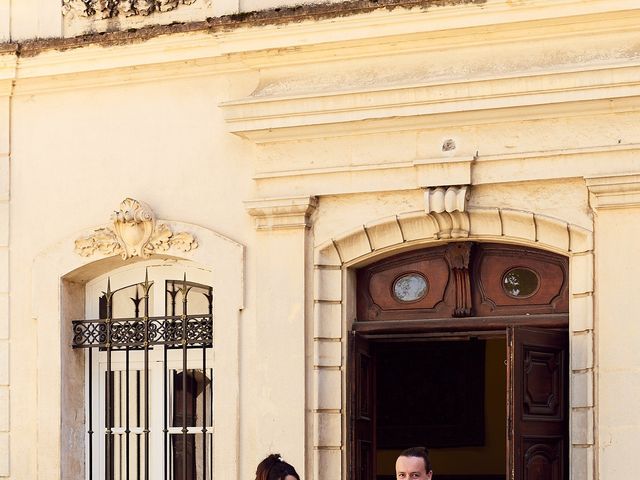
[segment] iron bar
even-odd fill
[[[111,306],[112,294],[110,284],[110,279],[107,280],[107,291],[104,292],[107,304],[107,313],[105,321],[106,329],[106,340],[107,360],[106,383],[105,390],[106,396],[105,427],[105,436],[106,476],[107,480],[112,480],[112,473],[111,465],[113,453],[112,448],[112,412],[111,365],[111,326],[112,304]]]
[[[167,384],[168,380],[168,347],[166,343],[163,346],[163,406],[164,412],[163,439],[164,443],[163,447],[164,459],[163,463],[164,469],[164,480],[168,480],[169,465],[168,464],[169,441],[168,428],[168,388]],[[173,282],[169,282],[172,288],[171,289],[165,288],[170,298],[170,302],[167,306],[167,300],[165,297],[165,314],[168,316],[175,317],[176,313],[176,300],[177,291]],[[169,323],[173,320],[165,320],[165,332],[169,327]]]
[[[136,369],[136,426],[139,427],[141,422],[141,412],[140,405],[141,391],[140,393],[141,378],[140,371]],[[136,432],[136,480],[141,480],[141,453],[140,449],[141,441],[141,434]]]
[[[182,294],[182,325],[183,329],[182,344],[183,360],[182,383],[182,436],[183,442],[182,446],[183,454],[182,464],[183,480],[187,480],[187,440],[188,436],[187,421],[187,398],[188,352],[187,348],[188,344],[187,313],[187,299],[188,293],[191,287],[187,287],[186,276],[185,273],[183,281],[183,286],[181,290]]]
[[[88,397],[89,406],[88,411],[88,421],[89,425],[88,436],[88,445],[89,467],[89,480],[93,480],[93,433],[94,435],[93,426],[93,354],[93,349],[90,349],[88,356],[89,368],[88,375],[88,380],[89,384]]]
[[[149,291],[153,283],[148,281],[148,271],[145,271],[145,280],[143,288],[144,310],[144,382],[144,431],[144,474],[145,480],[149,480],[149,468],[150,464],[149,459],[149,449],[150,445],[149,438],[150,434],[149,423]]]
[[[126,465],[126,480],[130,480],[130,399],[130,349],[127,345],[125,356],[125,380],[126,384],[125,391],[125,415],[126,417],[125,424]],[[135,288],[135,298],[131,298],[134,305],[134,317],[139,318],[139,307],[141,299],[139,295],[138,285],[136,283]]]
[[[203,379],[202,424],[203,472],[202,480],[207,480],[207,404],[207,393],[206,395],[207,387],[207,365],[206,361],[207,343],[203,341],[202,346],[202,363]],[[210,290],[205,294],[204,294],[208,301],[208,312],[211,317],[213,313],[212,302],[212,293]]]

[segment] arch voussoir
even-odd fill
[[[408,212],[375,220],[329,240],[317,246],[315,250],[315,266],[340,266],[370,255],[378,250],[391,248],[410,242],[429,242],[448,239],[457,240],[467,238],[477,238],[525,244],[566,254],[586,252],[593,248],[592,234],[588,229],[570,224],[558,218],[522,210],[479,207],[473,207],[464,212],[456,211],[451,212],[427,213],[423,211]]]

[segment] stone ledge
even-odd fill
[[[316,209],[318,202],[317,198],[312,196],[302,196],[298,197],[276,198],[252,200],[244,202],[248,213],[255,218],[255,225],[257,230],[270,230],[300,228],[309,228],[311,225],[309,218],[312,212]]]

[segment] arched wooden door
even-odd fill
[[[438,475],[436,464],[434,478],[536,480],[568,480],[568,263],[565,257],[534,249],[504,245],[460,242],[444,246],[410,252],[386,259],[357,271],[357,317],[350,337],[348,390],[350,395],[349,426],[351,480],[385,480],[392,477],[377,474],[376,457],[379,443],[400,448],[399,438],[406,435],[406,447],[431,442],[457,442],[464,431],[464,442],[471,446],[481,444],[484,434],[471,419],[464,425],[465,415],[440,408],[440,414],[450,426],[449,432],[436,422],[422,421],[423,427],[404,421],[405,428],[395,429],[394,440],[382,437],[387,433],[376,425],[378,405],[386,394],[375,387],[381,360],[398,350],[406,352],[422,348],[417,342],[458,338],[467,341],[485,337],[498,338],[504,343],[505,360],[499,375],[505,376],[504,476],[473,475],[450,477]],[[465,372],[451,380],[463,387],[449,391],[448,405],[464,410],[466,404],[479,402],[469,385],[480,374],[471,367],[481,354],[468,346],[449,357],[456,365],[448,365],[450,373],[464,368]],[[438,362],[432,346],[413,356],[410,364],[396,363],[397,385],[406,389],[407,382],[402,381],[403,371],[408,371],[418,396],[423,386],[420,382],[433,384],[433,373],[421,375],[421,358],[431,358]],[[421,403],[428,409],[433,407],[427,390]]]

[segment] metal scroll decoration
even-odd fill
[[[91,235],[79,238],[75,242],[75,252],[85,258],[98,253],[106,256],[119,254],[125,260],[136,256],[146,258],[153,254],[164,253],[171,248],[184,252],[191,251],[199,246],[192,234],[185,232],[174,233],[168,225],[156,222],[155,215],[148,205],[131,198],[126,198],[120,205],[119,209],[112,214],[110,225],[95,230]]]

